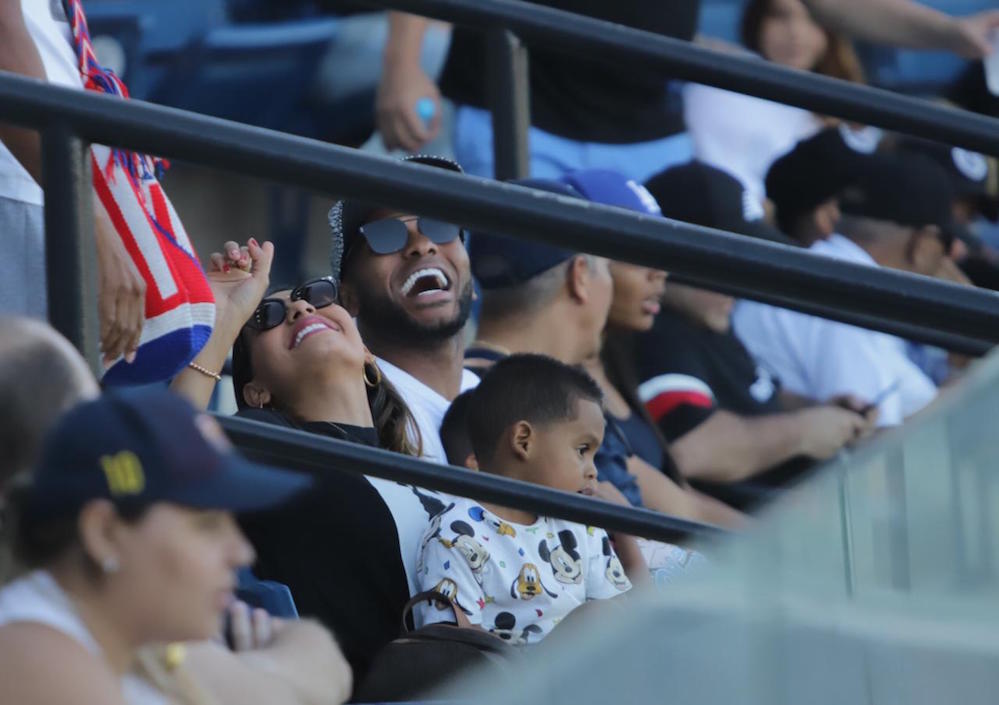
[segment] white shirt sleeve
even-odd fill
[[[417,582],[420,591],[435,590],[444,594],[462,611],[472,624],[482,625],[482,610],[485,603],[485,596],[468,563],[460,551],[446,545],[439,536],[429,536],[422,544],[417,570]],[[422,602],[414,608],[414,620],[417,628],[433,623],[454,621],[451,609],[432,603]]]
[[[935,385],[904,353],[903,346],[891,336],[840,323],[813,318],[813,344],[809,353],[812,383],[815,398],[820,402],[838,394],[850,393],[870,402],[877,400],[887,390],[897,386],[896,391],[887,393],[878,403],[879,412],[878,427],[898,425],[935,397]]]
[[[587,527],[585,531],[585,543],[587,550],[585,583],[587,600],[608,599],[628,591],[632,587],[614,550],[607,532],[602,529]]]

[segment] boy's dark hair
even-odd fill
[[[500,439],[510,426],[521,420],[534,424],[542,424],[575,419],[578,399],[602,403],[603,395],[597,383],[585,372],[543,355],[522,354],[508,357],[495,363],[472,394],[467,415],[468,432],[472,447],[480,464],[488,463],[493,456]]]
[[[474,452],[468,432],[468,416],[474,390],[467,390],[454,399],[443,419],[440,431],[441,440],[449,463],[464,468],[466,459]]]

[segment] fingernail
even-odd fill
[[[255,247],[259,247],[259,245],[255,238],[250,237],[252,238],[249,239],[249,243],[253,245]]]
[[[125,355],[124,359],[127,364],[132,364],[135,360],[137,356],[136,351],[130,351]]]
[[[229,250],[229,257],[233,259],[238,259],[240,256],[240,250],[234,248]]]

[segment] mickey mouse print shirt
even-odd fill
[[[422,540],[417,569],[417,580],[421,591],[435,590],[449,597],[470,621],[512,644],[520,645],[539,642],[574,609],[589,600],[611,598],[629,590],[631,586],[604,530],[545,517],[528,526],[504,521],[472,500],[453,497],[447,500],[448,508],[433,519]],[[415,609],[417,625],[454,621],[450,608],[424,602]]]

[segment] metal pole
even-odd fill
[[[885,320],[972,339],[999,342],[999,294],[819,256],[807,251],[626,211],[415,164],[403,164],[317,141],[136,101],[122,101],[0,74],[0,107],[7,122],[31,127],[58,115],[90,141],[161,154],[354,198],[459,224],[477,230],[545,241],[563,247],[666,270],[699,281],[753,293],[751,298],[804,312],[876,328]]]
[[[256,460],[295,470],[352,472],[507,506],[513,506],[526,511],[671,543],[686,535],[706,538],[727,535],[727,531],[717,527],[667,515],[647,509],[621,506],[600,500],[481,472],[475,472],[301,431],[230,416],[216,416],[232,443]]]
[[[528,133],[530,122],[528,52],[515,35],[505,29],[495,29],[487,32],[487,78],[493,130],[494,177],[501,180],[529,177],[529,156]]]
[[[887,91],[784,67],[770,62],[752,60],[735,53],[725,53],[685,41],[530,2],[514,0],[364,0],[368,4],[478,28],[507,28],[525,41],[571,55],[600,59],[610,65],[658,70],[671,79],[694,82],[791,105],[822,114],[918,136],[999,156],[999,130],[995,119]]]
[[[45,240],[49,322],[80,351],[98,378],[102,372],[99,354],[99,326],[97,312],[97,266],[94,239],[93,193],[88,144],[73,134],[67,123],[57,122],[46,127],[42,136],[42,163],[45,194]]]

